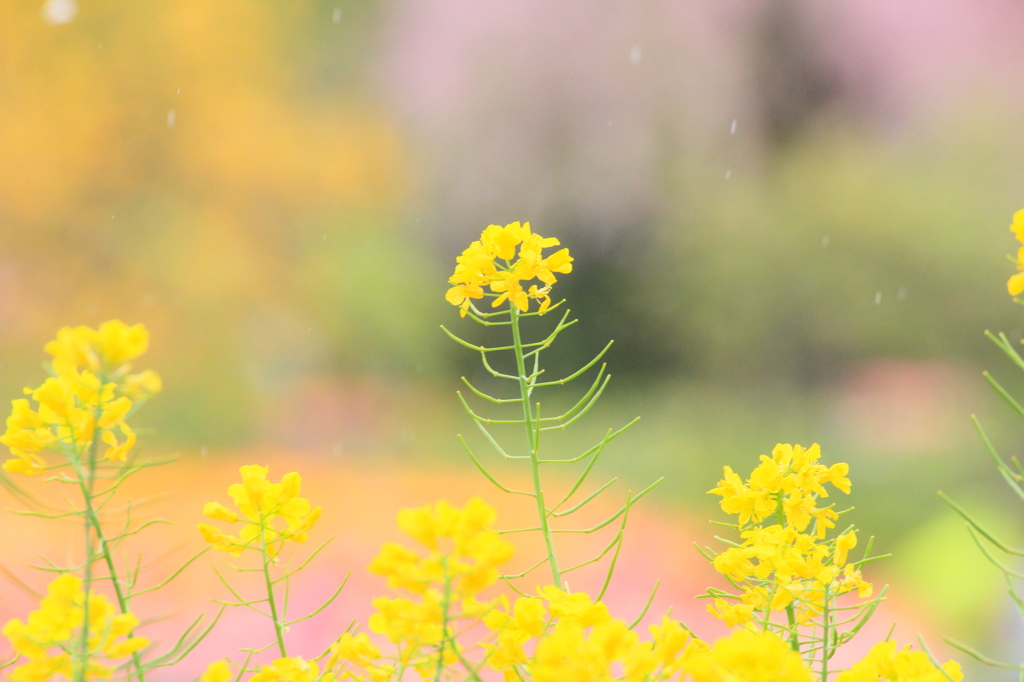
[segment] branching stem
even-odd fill
[[[555,551],[551,529],[548,522],[548,512],[545,504],[540,474],[538,431],[535,427],[533,409],[530,402],[532,388],[531,379],[526,375],[525,361],[519,325],[519,311],[510,301],[509,308],[514,350],[518,375],[518,380],[523,407],[524,425],[526,431],[533,486],[541,532],[543,536],[552,575],[553,584],[558,587],[562,587],[561,575]]]

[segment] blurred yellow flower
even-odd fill
[[[114,668],[99,661],[125,658],[150,644],[147,638],[130,636],[139,621],[132,613],[117,614],[115,608],[104,596],[91,593],[87,596],[83,593],[81,580],[71,574],[62,574],[52,581],[40,603],[40,608],[30,614],[26,623],[16,618],[9,620],[2,630],[16,652],[29,661],[14,669],[8,678],[13,682],[41,682],[59,674],[71,678],[73,665],[69,650],[74,650],[71,643],[82,641],[79,631],[85,622],[85,603],[88,598],[89,623],[86,652],[90,658],[86,675],[88,679],[110,677]]]
[[[910,646],[897,650],[896,641],[888,640],[876,644],[860,662],[854,664],[851,669],[843,672],[836,678],[836,682],[878,682],[884,680],[895,682],[947,682],[951,680],[959,682],[963,677],[959,664],[951,659],[938,668],[924,651],[912,651]]]
[[[837,537],[835,543],[834,564],[838,566],[846,565],[848,552],[857,545],[857,539],[855,531],[850,531]]]
[[[227,535],[209,524],[199,524],[198,527],[205,540],[236,557],[246,548],[265,549],[269,556],[276,556],[285,541],[304,542],[308,539],[308,532],[316,523],[323,510],[319,507],[312,508],[308,500],[299,496],[301,489],[301,476],[295,472],[287,473],[278,484],[266,480],[267,466],[247,465],[240,468],[243,483],[231,485],[227,490],[242,515],[216,502],[209,502],[204,506],[203,514],[217,520],[233,523],[244,517],[245,523],[239,537]]]
[[[474,596],[498,579],[498,568],[512,556],[514,548],[497,533],[486,528],[494,522],[496,515],[494,509],[478,498],[473,498],[460,510],[442,499],[436,505],[399,511],[398,526],[428,551],[425,556],[395,543],[385,543],[380,553],[370,565],[369,570],[387,578],[390,587],[404,589],[420,595],[431,586],[441,586],[447,579],[458,598]]]
[[[83,458],[89,451],[98,429],[101,433],[100,438],[108,447],[100,457],[110,461],[125,461],[136,442],[136,435],[124,420],[139,403],[162,389],[160,377],[150,370],[127,376],[128,362],[145,352],[148,345],[148,333],[142,324],[129,326],[119,320],[111,320],[94,329],[85,326],[61,328],[56,339],[46,344],[45,350],[53,356],[52,367],[55,376],[48,378],[38,387],[23,389],[39,405],[35,411],[27,399],[14,400],[0,443],[9,446],[14,457],[5,461],[2,466],[8,472],[37,475],[46,470],[45,460],[38,453],[46,449]]]
[[[319,669],[316,663],[304,661],[301,657],[288,657],[275,660],[272,664],[262,666],[259,672],[249,678],[249,682],[320,682]]]
[[[1024,244],[1024,208],[1014,214],[1013,221],[1009,227],[1010,231],[1014,233],[1018,241]],[[1019,272],[1009,278],[1007,285],[1009,295],[1016,296],[1024,292],[1024,272]],[[1024,271],[1024,247],[1021,247],[1018,251],[1016,259],[1016,266],[1019,271]]]
[[[229,665],[226,661],[222,659],[209,664],[201,677],[200,682],[230,682],[234,677]]]
[[[102,370],[111,371],[144,354],[148,347],[148,332],[142,323],[130,326],[119,320],[110,320],[102,324],[95,330],[86,326],[66,327],[59,330],[56,339],[46,344],[44,350],[53,356],[53,368],[59,374],[70,374],[85,368],[95,373]]]
[[[701,682],[810,682],[814,678],[798,653],[794,652],[786,642],[772,633],[755,633],[742,629],[736,629],[729,636],[716,640],[712,647],[694,656],[685,668],[692,678]]]

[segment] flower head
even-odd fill
[[[745,481],[727,465],[718,486],[708,492],[720,496],[722,510],[739,516],[738,527],[743,543],[727,548],[713,557],[713,568],[733,581],[743,590],[738,594],[715,593],[708,611],[730,626],[756,621],[772,611],[791,610],[798,625],[810,624],[823,614],[823,601],[855,591],[860,599],[871,597],[872,585],[864,581],[856,565],[847,564],[849,552],[857,546],[857,532],[851,529],[832,539],[826,539],[828,531],[836,526],[839,515],[831,506],[818,506],[821,498],[828,497],[828,484],[845,493],[850,493],[849,468],[844,462],[826,466],[819,462],[821,454],[818,445],[805,448],[799,445],[777,444],[769,456],[761,455],[759,463]]]
[[[498,580],[498,567],[512,557],[513,547],[497,533],[487,529],[495,520],[495,510],[478,498],[473,498],[461,509],[442,500],[431,506],[401,510],[398,516],[398,526],[427,550],[425,555],[394,543],[385,543],[380,553],[370,565],[369,570],[388,579],[389,587],[404,589],[419,595],[429,588],[441,585],[448,580],[459,597],[472,597]]]
[[[1014,234],[1018,241],[1024,244],[1024,208],[1014,214],[1012,223],[1009,228]],[[1008,293],[1013,296],[1016,296],[1024,292],[1024,272],[1020,272],[1010,277],[1007,283]],[[1018,271],[1024,271],[1024,247],[1021,247],[1018,251],[1015,262]]]
[[[51,582],[38,610],[32,612],[24,622],[17,618],[7,621],[2,630],[16,652],[28,661],[13,670],[9,679],[13,682],[39,682],[61,674],[70,679],[72,672],[72,661],[68,650],[82,641],[81,630],[85,622],[86,602],[89,616],[87,643],[89,658],[88,678],[110,677],[114,668],[102,662],[125,658],[150,644],[146,637],[133,637],[132,632],[140,621],[131,613],[117,614],[114,606],[104,596],[91,593],[85,596],[80,579],[71,574],[62,574]]]
[[[306,542],[308,534],[319,518],[323,509],[319,507],[312,508],[308,500],[299,496],[301,489],[301,476],[295,472],[287,473],[279,483],[271,483],[266,477],[269,468],[256,465],[247,465],[240,468],[243,483],[230,485],[228,492],[238,508],[237,512],[217,502],[210,502],[205,505],[203,514],[214,519],[231,523],[245,521],[239,536],[226,535],[214,526],[200,523],[198,527],[205,540],[236,557],[246,548],[265,549],[270,556],[275,556],[285,541]]]
[[[959,664],[951,660],[937,667],[924,651],[912,651],[910,645],[898,650],[895,640],[886,640],[875,645],[862,660],[854,664],[852,668],[839,674],[835,682],[878,682],[882,680],[897,682],[947,682],[951,680],[959,682],[963,677]]]
[[[543,250],[560,244],[556,238],[547,238],[532,232],[529,223],[514,222],[505,226],[492,225],[484,230],[479,241],[475,241],[458,257],[455,270],[448,282],[453,285],[446,293],[446,301],[460,307],[460,315],[465,316],[473,300],[488,296],[495,297],[491,307],[498,307],[507,301],[521,312],[528,312],[530,299],[540,301],[539,312],[543,314],[551,304],[549,295],[551,287],[557,280],[555,273],[566,274],[571,272],[573,259],[565,247],[544,258]],[[534,284],[524,287],[523,283],[539,278],[541,286]]]
[[[54,375],[35,388],[26,388],[23,392],[38,404],[34,408],[27,398],[13,401],[6,431],[0,438],[0,443],[8,446],[13,457],[2,464],[5,471],[33,475],[41,474],[46,468],[46,462],[39,453],[45,450],[81,457],[89,451],[96,436],[108,447],[99,451],[100,458],[113,461],[124,461],[136,442],[136,436],[125,420],[138,404],[161,390],[160,376],[149,370],[130,375],[128,362],[145,352],[148,345],[148,333],[142,324],[129,326],[119,320],[111,320],[94,329],[85,326],[61,328],[55,339],[46,344],[45,350],[53,356],[52,367]]]

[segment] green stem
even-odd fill
[[[791,602],[787,605],[786,610],[789,633],[789,638],[791,649],[799,654],[800,650],[799,639],[797,629],[797,624],[794,604]],[[786,522],[783,503],[783,494],[778,492],[776,516],[779,523],[782,527],[786,527]]]
[[[449,626],[449,613],[451,594],[451,580],[447,568],[447,556],[442,563],[444,575],[444,589],[442,605],[442,636],[438,651],[437,661],[435,671],[434,682],[440,682],[444,663],[444,655],[447,643],[450,637]]]
[[[537,430],[535,428],[533,412],[530,401],[531,386],[526,374],[525,361],[519,326],[519,312],[515,305],[509,302],[513,343],[524,415],[524,424],[526,429],[534,493],[540,525],[546,548],[554,586],[562,589],[563,585],[555,551],[551,529],[548,522],[548,516],[541,484],[538,451],[539,447]]]
[[[288,657],[284,641],[281,621],[278,615],[273,586],[269,571],[270,558],[267,548],[265,531],[266,527],[264,514],[261,511],[260,518],[260,533],[262,556],[262,567],[267,593],[267,598],[275,631],[278,647],[282,658]]]
[[[829,585],[823,586],[823,622],[822,626],[823,630],[822,653],[821,682],[828,682],[829,639],[830,620],[829,607]]]
[[[88,475],[83,471],[80,462],[72,462],[83,498],[85,509],[86,548],[84,586],[85,602],[83,606],[83,628],[82,632],[83,656],[87,654],[89,611],[88,597],[93,580],[92,573],[92,565],[95,559],[90,533],[90,528],[94,533],[111,580],[120,612],[124,614],[129,612],[130,608],[129,602],[117,577],[116,567],[95,508],[92,504],[98,448],[102,430],[98,425],[102,410],[99,403],[94,413],[96,426],[88,453]],[[131,654],[138,682],[146,682],[140,653],[136,651]],[[83,662],[82,670],[75,672],[75,682],[84,682],[87,664]],[[129,639],[134,638],[134,633],[130,632],[125,636]],[[105,378],[100,377],[102,387]]]
[[[98,395],[96,408],[93,413],[93,430],[91,443],[86,453],[87,461],[87,473],[83,471],[80,462],[73,462],[86,511],[84,528],[85,534],[85,558],[83,582],[83,620],[81,632],[79,659],[74,675],[76,682],[85,682],[90,656],[89,649],[90,597],[93,579],[92,568],[95,560],[91,530],[95,529],[98,538],[100,534],[98,518],[92,505],[99,437],[101,429],[97,426],[102,413],[101,403]],[[69,420],[68,427],[72,438],[74,439],[74,429]]]

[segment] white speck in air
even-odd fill
[[[731,124],[730,131],[730,135],[735,135],[737,127],[737,120],[734,119]]]
[[[632,65],[637,65],[641,62],[642,56],[642,49],[640,45],[634,45],[630,51],[629,60]]]
[[[908,293],[907,287],[900,287],[897,293],[897,298],[900,302],[906,300]]]
[[[882,294],[879,290],[879,292],[876,292],[874,300],[875,305],[880,305],[882,298]]]
[[[336,7],[333,11],[332,18],[333,23],[338,24],[341,20],[341,9]]]
[[[727,170],[725,174],[725,178],[726,180],[730,180],[731,178],[731,170]]]
[[[176,123],[176,109],[172,109],[168,111],[167,118],[167,126],[172,129]]]
[[[821,245],[822,248],[826,248],[829,244],[829,236],[822,236]]]
[[[53,24],[63,24],[68,23],[76,17],[78,13],[78,5],[76,0],[49,0],[42,6],[42,15],[45,22]]]

